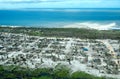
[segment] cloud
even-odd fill
[[[102,1],[100,0],[0,0],[0,3],[35,3],[48,2],[58,2],[71,3],[69,2],[77,3],[75,2],[84,3],[94,3]]]
[[[34,3],[47,2],[59,2],[63,0],[0,0],[0,3]]]
[[[110,7],[115,8],[120,8],[120,4],[119,6],[120,0],[0,0],[0,9],[10,9],[19,8],[17,9],[22,8],[112,8]]]

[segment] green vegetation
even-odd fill
[[[34,28],[30,27],[32,28],[22,27],[13,28],[7,27],[0,27],[0,32],[5,32],[18,33],[22,33],[30,35],[39,36],[44,36],[48,37],[46,36],[51,37],[49,36],[56,37],[74,37],[79,38],[77,37],[82,38],[97,39],[120,39],[120,30],[98,30],[90,29],[86,29],[80,28],[82,29],[74,28]]]
[[[83,72],[77,71],[79,72],[74,72],[74,73],[70,75],[70,70],[64,66],[59,66],[53,69],[54,68],[44,68],[34,69],[26,68],[15,66],[0,66],[0,79],[106,79],[101,77],[96,77],[85,73]]]
[[[79,78],[84,79],[106,79],[103,77],[96,77],[92,75],[82,72],[78,71],[79,72],[74,72],[71,76],[72,79],[81,79]]]

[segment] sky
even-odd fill
[[[120,8],[120,0],[0,0],[0,9],[17,9],[32,8]]]

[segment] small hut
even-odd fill
[[[0,50],[4,48],[1,44],[0,46]]]

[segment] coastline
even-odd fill
[[[64,25],[64,21],[63,23],[61,22],[55,23],[57,22],[46,24],[45,26],[44,24],[40,26],[28,26],[14,25],[0,25],[0,27],[10,27],[15,28],[20,27],[23,28],[21,27],[26,28],[76,28],[81,29],[79,28],[89,29],[102,30],[120,30],[120,29],[119,25],[115,22],[101,22],[97,21],[99,22],[93,22],[95,21],[91,22],[93,21],[89,22],[90,21],[84,22],[85,21],[81,22],[70,22],[69,24],[69,22],[65,24]],[[62,25],[58,24],[61,23],[62,23]]]

